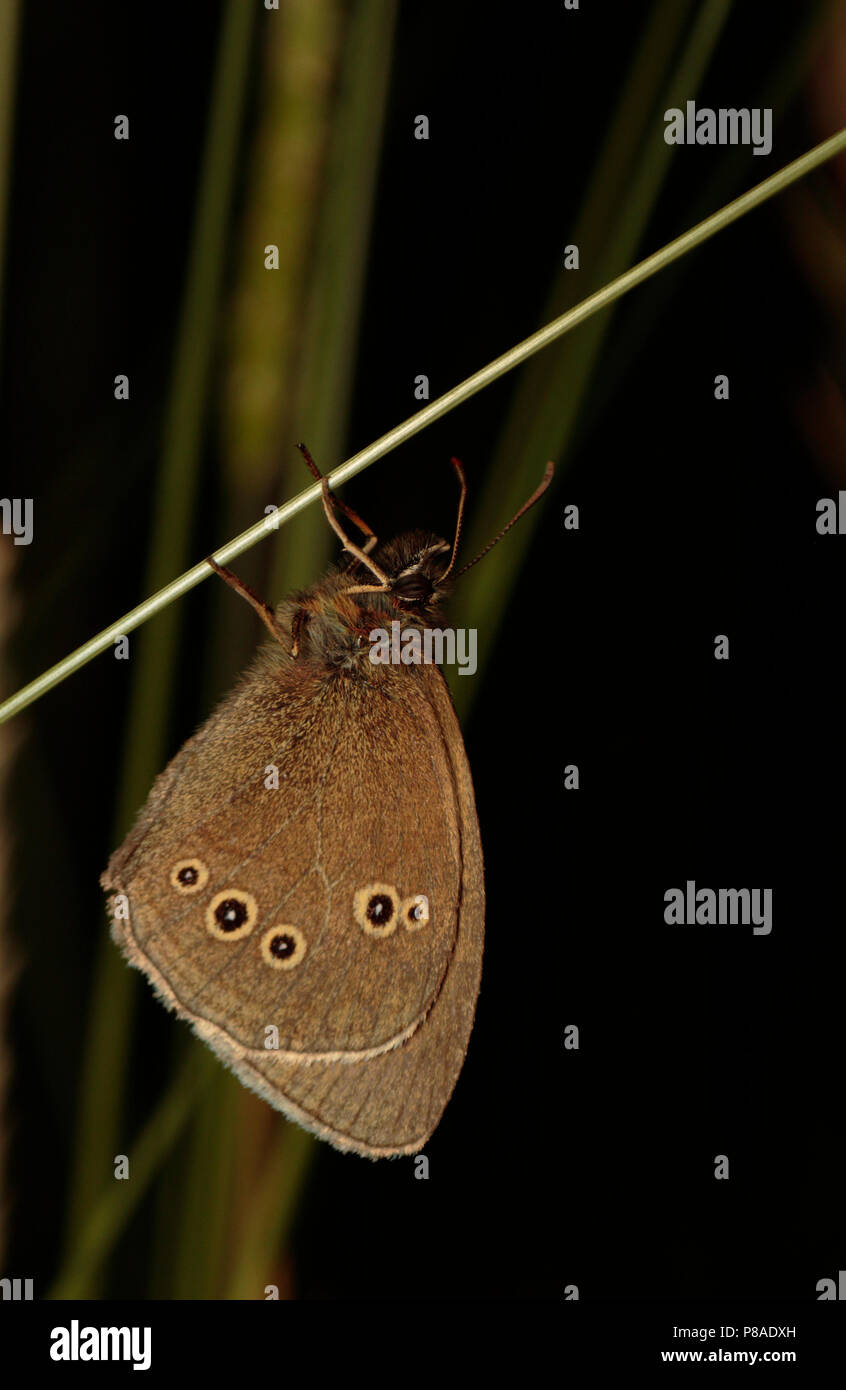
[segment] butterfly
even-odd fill
[[[436,1128],[461,1071],[472,1029],[482,967],[485,899],[482,850],[471,775],[450,693],[437,665],[373,661],[371,634],[399,616],[405,629],[440,627],[456,566],[466,494],[463,468],[453,459],[461,489],[453,545],[425,531],[412,531],[383,545],[355,512],[333,495],[304,445],[299,447],[322,488],[324,510],[347,555],[311,588],[269,607],[236,576],[210,559],[211,567],[254,608],[271,635],[237,685],[158,777],[133,827],[100,880],[110,896],[112,935],[129,963],[144,972],[163,1002],[188,1022],[245,1083],[281,1112],[338,1148],[375,1158],[418,1152]],[[540,486],[491,545],[537,501],[552,480],[551,463]],[[345,533],[338,515],[345,515],[365,537],[361,547]]]

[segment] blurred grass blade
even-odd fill
[[[263,25],[256,96],[256,124],[242,161],[247,169],[226,335],[226,359],[221,370],[221,465],[226,496],[223,510],[228,521],[243,497],[265,497],[277,480],[281,428],[288,411],[302,346],[303,308],[322,191],[344,21],[341,0],[283,0],[277,16]],[[264,266],[264,247],[271,242],[279,248],[279,267],[271,272]]]
[[[605,138],[598,154],[582,206],[572,232],[566,238],[580,247],[581,268],[592,288],[599,284],[599,259],[606,249],[619,215],[621,187],[635,165],[655,114],[656,96],[663,83],[693,7],[693,0],[655,0],[623,86]],[[565,311],[577,298],[576,287],[583,277],[562,270],[556,278],[542,315],[544,322]]]
[[[3,288],[6,266],[7,213],[11,183],[12,158],[18,54],[18,36],[20,17],[20,8],[18,0],[0,0],[0,326],[3,322]]]
[[[586,251],[600,244],[601,252],[590,261],[591,280],[602,285],[613,279],[633,259],[673,157],[674,148],[664,141],[663,110],[682,105],[698,91],[732,8],[731,0],[709,0],[697,8],[693,26],[665,90],[660,91],[660,62],[669,50],[657,42],[653,30],[665,22],[665,5],[656,5],[632,78],[625,89],[578,226],[577,243]],[[472,519],[464,544],[467,555],[476,554],[505,519],[515,512],[532,490],[547,459],[556,459],[559,485],[569,442],[611,322],[611,312],[597,314],[581,333],[557,346],[528,367],[514,395],[495,456],[485,478],[485,487],[472,506]],[[496,633],[505,616],[513,570],[527,550],[543,509],[533,510],[509,538],[509,554],[494,552],[479,569],[471,571],[457,591],[452,613],[457,626],[474,624],[484,630],[485,639],[479,648],[479,669],[492,652]],[[562,268],[552,291],[546,312],[558,312],[572,290],[575,274]],[[625,185],[632,155],[625,131],[630,126],[640,129],[642,152],[621,199],[618,190]],[[466,714],[480,683],[456,682],[453,690],[460,713]],[[617,190],[614,221],[604,238],[598,217],[608,215],[612,188]]]
[[[67,1255],[48,1295],[52,1299],[87,1299],[96,1295],[103,1264],[137,1209],[161,1164],[170,1152],[186,1122],[208,1076],[197,1065],[197,1051],[188,1056],[167,1091],[129,1150],[129,1179],[117,1181],[113,1177],[109,1184],[100,1187],[77,1240]]]
[[[306,1177],[316,1142],[311,1134],[292,1124],[277,1125],[269,1155],[265,1159],[259,1184],[251,1197],[244,1226],[224,1294],[227,1299],[260,1299],[268,1282],[279,1282],[273,1275],[274,1261],[285,1247],[292,1220]]]
[[[190,545],[192,516],[199,485],[199,459],[223,263],[228,213],[237,165],[236,159],[248,65],[253,7],[229,0],[224,11],[188,266],[186,288],[177,334],[172,382],[164,429],[163,455],[152,522],[152,543],[146,587],[155,589],[186,560]],[[112,1163],[120,1129],[135,981],[105,933],[101,931],[82,1078],[69,1204],[68,1248],[72,1251],[83,1238],[90,1212],[104,1187],[113,1182]],[[178,657],[179,613],[173,608],[145,633],[135,659],[115,839],[118,843],[162,763],[166,745],[166,724]]]
[[[346,435],[378,167],[381,150],[396,17],[396,0],[360,0],[350,12],[328,159],[324,199],[305,310],[296,382],[283,444],[282,495],[296,489],[306,474],[301,459],[291,445],[304,436],[319,466],[327,472],[339,457]],[[286,534],[284,546],[276,546],[269,592],[277,596],[312,582],[334,551],[333,538],[319,509],[312,508]]]
[[[238,1110],[240,1083],[195,1037],[182,1030],[181,1047],[186,1055],[197,1053],[196,1064],[206,1080],[202,1101],[191,1117],[191,1131],[180,1162],[176,1204],[169,1227],[158,1233],[170,1255],[167,1297],[181,1299],[208,1299],[217,1297],[229,1230],[233,1181],[242,1181],[245,1175],[235,1171],[235,1123]]]
[[[243,529],[279,497],[280,453],[288,457],[297,435],[292,420],[318,229],[345,28],[342,0],[282,0],[279,12],[263,24],[256,97],[256,122],[243,160],[247,170],[243,206],[233,259],[235,268],[220,390],[221,512],[225,533]],[[208,684],[206,705],[222,690],[231,672],[244,666],[254,644],[254,632],[221,584],[212,597],[211,640],[207,647]],[[272,547],[257,547],[242,558],[239,573],[257,592],[273,594],[269,580]],[[272,273],[265,268],[263,249],[270,242],[278,247],[279,265]],[[296,480],[301,486],[307,477],[304,470]]]
[[[670,297],[678,291],[678,275],[690,274],[691,264],[682,262],[677,267],[656,280],[648,302],[642,300],[632,308],[615,341],[614,361],[604,362],[601,377],[591,390],[591,418],[581,415],[580,429],[590,430],[590,419],[599,418],[614,394],[625,365],[644,342]],[[762,84],[756,103],[773,110],[775,122],[787,110],[799,91],[819,44],[826,39],[825,29],[833,8],[832,0],[818,0],[817,4],[798,16],[798,27],[786,55],[781,55]],[[718,165],[707,180],[700,185],[690,203],[684,221],[689,225],[701,219],[709,207],[722,205],[730,199],[748,171],[749,160],[748,151],[744,146],[726,146]]]

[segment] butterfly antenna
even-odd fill
[[[534,506],[547,490],[552,480],[554,473],[554,463],[551,461],[547,463],[542,481],[530,497],[495,537],[469,562],[458,571],[457,575],[463,574],[473,566],[490,551],[527,512]]]
[[[462,464],[457,458],[451,457],[451,463],[459,479],[460,493],[454,540],[450,561],[448,567],[440,577],[439,582],[447,578],[452,571],[455,564],[462,531],[462,526],[467,487],[466,481]]]

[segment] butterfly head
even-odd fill
[[[448,595],[450,585],[448,577],[452,548],[446,541],[429,533],[416,531],[402,535],[381,548],[377,555],[378,562],[388,579],[386,595],[391,605],[423,617],[437,613]]]
[[[363,607],[381,610],[398,609],[424,625],[429,619],[439,618],[441,607],[451,588],[451,578],[462,574],[484,556],[534,504],[548,487],[553,475],[553,463],[548,464],[541,484],[496,537],[465,565],[455,571],[455,564],[461,538],[466,485],[462,465],[454,457],[453,463],[461,488],[453,545],[430,533],[419,531],[410,532],[377,549],[374,533],[347,506],[331,499],[326,478],[322,479],[324,506],[328,519],[355,563],[344,572],[355,580],[341,590],[348,596],[362,596],[358,601]],[[354,544],[342,529],[333,512],[333,506],[342,508],[368,538],[363,549]]]

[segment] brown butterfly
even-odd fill
[[[453,459],[461,489],[454,543],[418,530],[380,547],[371,529],[332,493],[304,446],[300,446],[312,472],[322,481],[325,512],[348,556],[311,589],[285,599],[273,610],[212,558],[208,563],[254,607],[272,635],[240,682],[161,774],[128,837],[112,857],[101,881],[111,895],[112,934],[130,964],[144,971],[160,996],[266,1101],[337,1147],[375,1158],[419,1151],[433,1132],[457,1081],[471,1033],[481,973],[484,917],[483,861],[472,782],[458,723],[445,682],[436,664],[373,663],[369,634],[399,616],[404,629],[438,626],[455,568],[466,492],[462,466]],[[541,484],[491,546],[537,501],[552,480],[551,463]],[[360,548],[344,533],[335,511],[344,513],[366,537]]]

